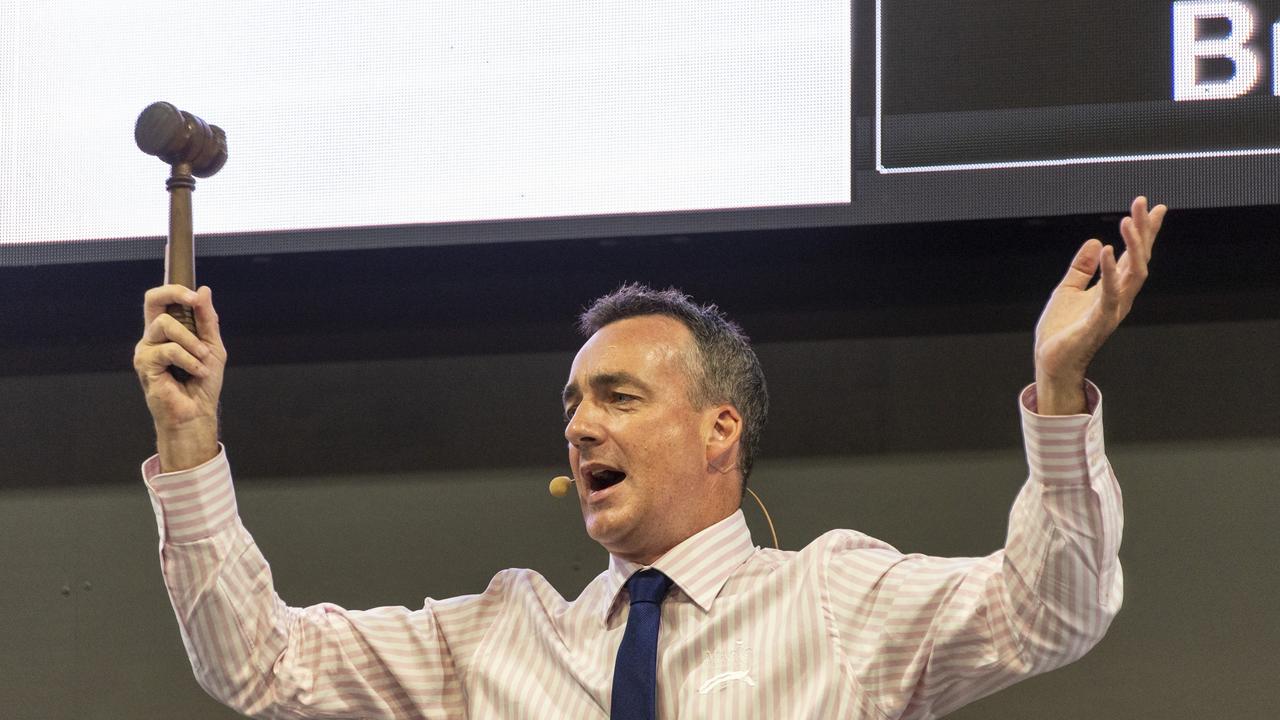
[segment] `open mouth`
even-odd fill
[[[587,473],[588,483],[590,490],[594,492],[602,491],[619,483],[625,479],[626,473],[621,471],[604,468],[592,470]]]

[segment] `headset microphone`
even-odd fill
[[[550,481],[549,486],[549,490],[550,494],[556,497],[564,497],[569,491],[570,486],[573,484],[574,480],[566,476],[557,476]]]

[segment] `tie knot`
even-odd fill
[[[660,571],[651,568],[633,574],[627,581],[625,585],[630,595],[630,603],[645,602],[658,604],[662,602],[672,585],[672,580]]]

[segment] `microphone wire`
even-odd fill
[[[770,514],[759,496],[749,487],[745,489],[756,501],[763,513],[769,527],[775,549],[780,549],[778,538]]]

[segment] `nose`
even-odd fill
[[[572,445],[580,449],[600,443],[603,438],[604,431],[589,403],[584,401],[578,405],[566,426],[565,433],[566,440]]]

